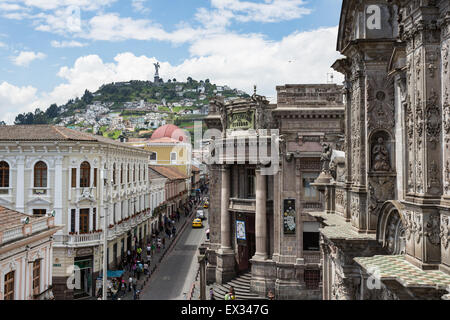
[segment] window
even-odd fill
[[[71,209],[71,228],[70,232],[75,233],[76,216],[76,209]]]
[[[317,173],[304,173],[302,174],[303,180],[303,199],[306,201],[318,201],[319,199],[319,195],[317,189],[311,185],[317,178],[319,174]]]
[[[136,166],[134,163],[133,168],[133,182],[137,181],[136,180]]]
[[[320,233],[318,232],[303,232],[303,250],[308,251],[318,251],[320,250],[319,243],[320,237]]]
[[[113,185],[116,185],[116,173],[117,175],[116,169],[116,165],[114,162],[113,167]]]
[[[89,231],[89,209],[80,209],[79,224],[79,233],[81,234],[88,233]]]
[[[250,198],[255,198],[255,169],[247,169],[247,197]]]
[[[0,187],[3,188],[8,188],[9,186],[9,164],[6,162],[5,161],[1,161],[0,164]]]
[[[90,185],[90,170],[91,168],[89,163],[85,161],[85,162],[82,163],[80,167],[80,187],[89,187]]]
[[[130,166],[128,163],[127,168],[127,183],[130,183]]]
[[[35,260],[33,263],[33,294],[36,295],[40,294],[40,261],[42,260]]]
[[[157,160],[157,153],[155,152],[151,152],[150,157],[150,161],[156,162]]]
[[[11,272],[5,275],[4,282],[4,300],[14,300],[14,271]]]
[[[34,169],[34,187],[37,188],[46,188],[47,186],[47,165],[42,161],[40,161],[35,164]]]
[[[77,170],[76,168],[72,168],[71,179],[71,186],[72,188],[76,188],[76,180]]]
[[[93,208],[93,230],[96,230],[96,208]]]
[[[46,213],[46,209],[33,209],[33,215],[45,215]]]
[[[171,152],[170,155],[170,159],[171,163],[176,163],[177,161],[177,153],[175,152]]]
[[[94,168],[94,181],[93,183],[94,187],[97,187],[97,175],[98,169],[96,168]]]
[[[120,184],[123,184],[123,164],[121,164],[120,175]]]
[[[319,289],[320,277],[320,270],[305,270],[304,273],[304,279],[307,289]]]

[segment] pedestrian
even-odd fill
[[[149,265],[146,263],[144,263],[144,274],[147,275],[148,275],[148,271]]]
[[[164,237],[162,241],[163,249],[165,249],[165,239]]]
[[[173,237],[175,237],[176,231],[175,225],[174,227],[173,225],[172,232]]]
[[[210,300],[215,300],[214,293],[214,291],[212,287],[211,287],[209,292],[210,294]]]
[[[274,300],[275,296],[272,290],[269,290],[268,295],[267,295],[269,300]]]
[[[234,288],[231,286],[228,292],[225,296],[225,300],[235,300],[235,297]]]
[[[150,256],[151,254],[151,247],[149,242],[147,245],[147,249],[146,247],[147,251],[147,256]]]
[[[130,276],[128,282],[129,282],[128,287],[128,292],[130,292],[132,288],[133,283],[133,279],[131,275]]]
[[[136,263],[134,263],[132,267],[132,271],[135,278],[136,277],[137,267]]]

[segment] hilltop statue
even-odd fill
[[[155,73],[155,77],[159,77],[159,72],[160,66],[159,62],[155,63],[154,64],[156,72]]]

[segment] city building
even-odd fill
[[[337,49],[344,57],[334,63],[333,68],[345,75],[346,126],[345,143],[341,146],[330,145],[323,152],[323,171],[315,184],[327,198],[325,211],[313,214],[324,224],[320,230],[323,261],[323,298],[336,300],[393,299],[448,299],[450,288],[450,108],[449,100],[450,78],[449,54],[450,46],[450,2],[446,0],[439,1],[365,1],[343,0],[337,45]],[[330,157],[330,148],[340,150],[344,157]]]
[[[108,245],[108,268],[114,268],[129,248],[134,248],[149,232],[151,214],[150,210],[148,165],[149,153],[144,150],[100,136],[96,136],[72,130],[64,127],[47,125],[29,125],[27,126],[0,126],[0,205],[33,216],[41,216],[55,211],[55,224],[65,226],[54,235],[52,271],[53,281],[53,292],[56,299],[70,299],[96,294],[96,289],[94,284],[102,267],[104,227],[104,217],[107,213]],[[77,286],[73,287],[67,285],[68,277],[76,277]]]
[[[63,226],[55,226],[55,217],[51,214],[30,217],[28,215],[11,210],[0,206],[0,300],[46,300],[53,299],[52,284],[52,267],[53,235]]]
[[[167,166],[162,166],[150,165],[149,170],[166,178],[165,189],[165,198],[164,207],[162,212],[162,217],[160,217],[160,226],[162,226],[166,223],[166,219],[173,219],[175,214],[178,212],[184,213],[184,209],[189,199],[190,181],[189,177],[181,173],[175,168]]]
[[[240,275],[251,273],[250,291],[263,297],[272,289],[278,299],[319,299],[321,295],[320,284],[321,275],[319,241],[319,223],[308,213],[321,209],[325,200],[311,184],[318,176],[321,170],[320,161],[323,143],[336,142],[341,140],[343,133],[344,106],[342,100],[342,87],[334,84],[318,85],[287,85],[277,87],[278,104],[271,104],[263,97],[256,94],[247,99],[238,99],[226,102],[219,97],[211,101],[209,113],[205,121],[210,131],[209,157],[205,160],[209,164],[210,194],[209,223],[210,227],[210,241],[208,247],[207,281],[221,285]]]

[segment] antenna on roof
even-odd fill
[[[327,84],[333,84],[334,82],[334,74],[332,73],[327,73]]]

